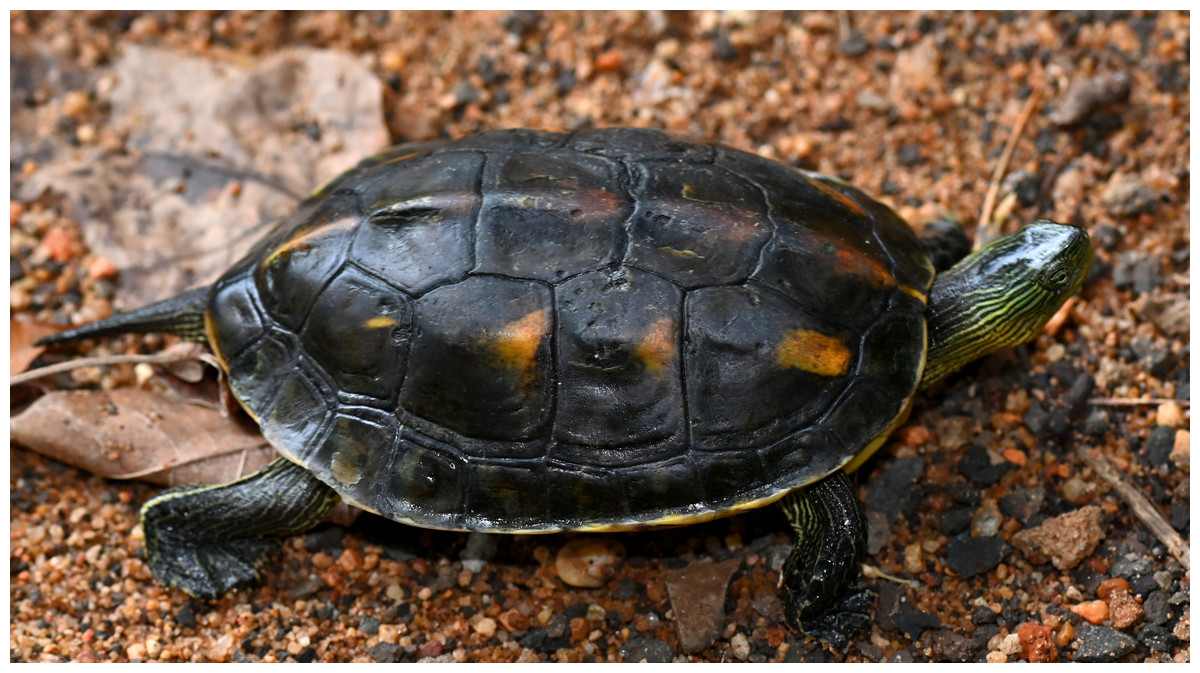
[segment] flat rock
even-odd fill
[[[717,563],[705,559],[691,563],[686,567],[670,574],[667,579],[667,591],[674,612],[681,650],[688,655],[701,652],[713,644],[723,630],[725,596],[730,579],[741,563],[740,557]]]

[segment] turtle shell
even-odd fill
[[[318,190],[212,287],[208,315],[209,341],[227,368],[234,393],[279,452],[307,468],[352,503],[398,521],[436,528],[489,531],[600,529],[701,520],[766,503],[838,469],[884,437],[904,411],[923,367],[926,337],[923,308],[934,271],[913,231],[891,210],[842,183],[719,145],[696,144],[648,129],[609,129],[567,134],[520,130],[488,132],[455,141],[398,146],[365,162]]]

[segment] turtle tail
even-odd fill
[[[205,315],[210,288],[206,286],[194,289],[139,309],[118,314],[108,318],[39,339],[35,345],[42,346],[128,333],[143,333],[160,332],[174,334],[191,341],[206,343]]]

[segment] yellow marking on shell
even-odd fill
[[[261,263],[261,268],[267,268],[276,263],[281,258],[294,252],[311,248],[314,238],[345,229],[350,229],[358,225],[358,220],[354,218],[340,218],[316,227],[290,239],[274,250]]]
[[[634,352],[635,357],[644,365],[647,370],[655,373],[664,371],[672,364],[676,355],[675,324],[671,318],[661,318],[653,323],[645,335],[639,342]]]
[[[901,286],[901,289],[905,292],[918,299],[923,305],[927,304],[927,293],[921,289],[908,286]]]
[[[390,327],[396,324],[396,321],[393,317],[385,315],[379,315],[366,320],[363,326],[367,329],[377,329]]]
[[[542,340],[550,328],[549,309],[540,309],[526,315],[518,320],[508,323],[487,338],[490,347],[499,365],[505,368],[519,372],[526,377],[530,376],[536,365],[536,354]]]
[[[859,205],[843,193],[821,180],[815,179],[810,177],[809,180],[817,189],[844,206],[860,217],[866,218],[867,214]]]
[[[851,355],[850,351],[842,340],[810,330],[797,329],[789,331],[776,349],[776,362],[782,368],[798,368],[822,376],[842,376],[848,371]]]

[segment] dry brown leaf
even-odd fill
[[[42,397],[9,422],[12,441],[59,461],[113,479],[140,479],[164,485],[226,482],[259,470],[278,455],[250,422],[223,416],[217,411],[142,389],[120,389],[109,391],[55,391]]]
[[[382,83],[357,56],[329,51],[291,48],[247,67],[212,59],[184,56],[174,51],[129,44],[112,66],[88,74],[116,83],[102,91],[96,103],[111,109],[111,125],[128,130],[127,152],[116,153],[102,147],[67,147],[55,152],[36,152],[47,157],[21,185],[20,199],[33,200],[48,189],[64,196],[69,217],[80,223],[89,250],[120,268],[117,293],[119,308],[141,306],[213,280],[265,233],[263,226],[289,213],[299,197],[383,147],[389,140],[382,113]],[[23,156],[35,151],[22,146]]]
[[[58,328],[44,324],[10,320],[10,375],[25,372],[35,359],[44,352],[45,348],[32,345],[37,339],[56,333]]]

